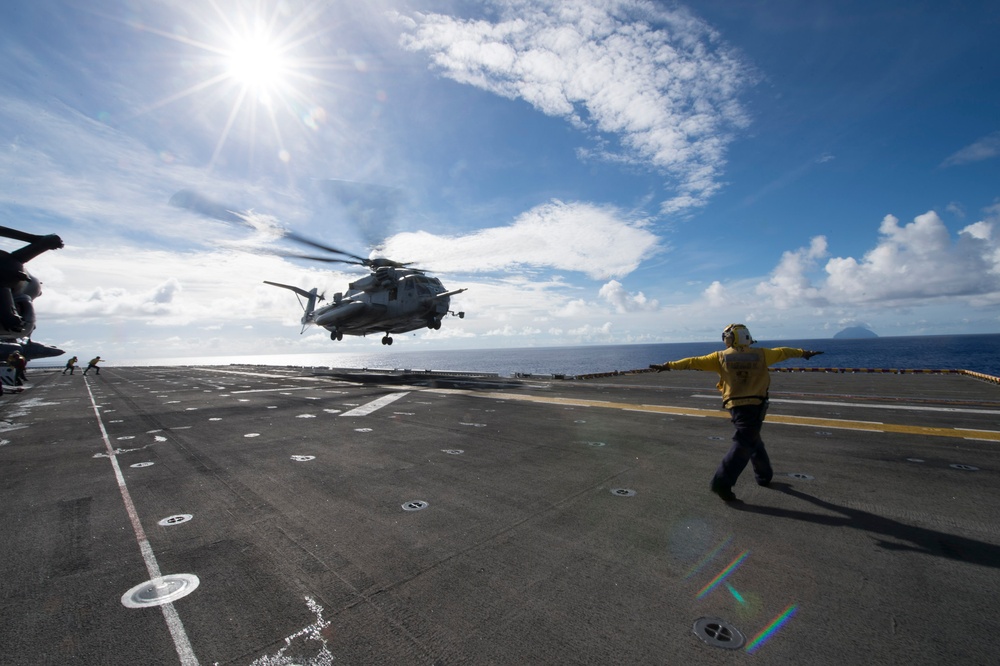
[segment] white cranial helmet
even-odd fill
[[[729,347],[739,347],[748,346],[755,342],[750,333],[747,327],[743,324],[734,323],[729,325],[723,332],[722,337],[723,342]]]

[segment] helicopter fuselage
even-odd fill
[[[439,329],[443,318],[449,314],[450,297],[465,290],[448,291],[438,278],[428,276],[419,270],[402,267],[380,266],[370,274],[350,284],[346,293],[334,295],[333,303],[314,309],[315,302],[318,298],[315,293],[276,283],[271,284],[290,289],[308,297],[309,301],[302,319],[302,325],[315,324],[329,331],[332,339],[339,340],[345,335],[362,336],[377,333],[383,333],[383,344],[392,344],[389,334],[409,332],[423,328]],[[465,313],[457,313],[461,318]]]
[[[12,341],[30,337],[35,328],[36,318],[32,300],[41,295],[41,284],[38,279],[24,272],[25,279],[14,282],[10,288],[0,289],[0,341]]]

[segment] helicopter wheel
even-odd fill
[[[392,345],[393,343],[393,338],[386,334],[382,339],[382,344],[385,345]]]
[[[341,341],[343,338],[343,334],[339,332],[335,331],[334,331],[330,333],[331,340],[337,341]]]

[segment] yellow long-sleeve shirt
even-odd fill
[[[672,370],[688,369],[717,372],[720,377],[717,387],[722,394],[724,408],[750,404],[759,404],[767,399],[770,382],[768,367],[785,359],[802,357],[805,350],[787,347],[771,348],[732,347],[703,356],[686,358],[664,364]]]

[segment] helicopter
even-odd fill
[[[62,248],[64,243],[58,235],[36,235],[0,226],[0,236],[29,243],[22,248],[9,252],[0,250],[0,352],[20,351],[29,359],[50,357],[64,354],[63,350],[33,342],[29,338],[35,329],[36,320],[33,300],[41,295],[41,282],[25,270],[24,264],[46,251]]]
[[[332,340],[341,341],[345,335],[362,336],[377,333],[383,333],[382,345],[393,345],[391,334],[403,333],[425,328],[438,331],[444,318],[449,315],[464,318],[465,313],[449,311],[451,297],[467,289],[447,290],[438,278],[430,276],[423,270],[385,258],[368,259],[306,238],[293,232],[285,231],[285,238],[323,251],[336,256],[321,256],[275,251],[279,256],[331,263],[340,263],[363,266],[369,270],[369,274],[350,283],[346,292],[334,294],[332,303],[317,308],[317,304],[325,300],[316,287],[308,291],[300,287],[264,280],[265,284],[289,290],[306,299],[301,320],[303,333],[309,325],[318,325],[329,331]]]
[[[369,270],[369,274],[351,282],[345,292],[335,294],[330,304],[317,307],[326,298],[315,288],[311,289],[265,280],[265,284],[288,290],[305,299],[301,321],[303,333],[310,324],[326,328],[334,342],[342,340],[345,335],[360,336],[382,333],[382,345],[393,345],[392,335],[426,328],[438,331],[444,318],[449,315],[464,318],[465,313],[450,311],[450,297],[467,289],[447,290],[438,278],[430,276],[422,269],[385,258],[365,258],[313,240],[287,229],[280,229],[280,238],[325,252],[323,256],[295,253],[272,248],[260,250],[269,254],[296,259],[363,266]],[[326,180],[321,182],[326,191],[343,205],[350,219],[365,231],[370,232],[382,217],[391,218],[398,203],[398,194],[395,190],[370,184],[339,180]],[[218,202],[196,191],[184,189],[171,196],[169,203],[207,217],[244,227],[255,228],[252,214]]]

